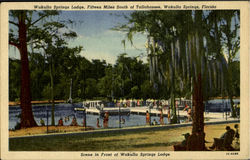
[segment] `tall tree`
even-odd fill
[[[203,102],[205,97],[210,97],[209,92],[205,92],[208,90],[217,90],[218,85],[221,89],[226,74],[219,75],[220,72],[223,72],[222,68],[226,68],[225,61],[225,57],[220,53],[222,44],[212,49],[209,47],[208,42],[216,41],[221,43],[218,26],[210,27],[204,17],[212,13],[205,11],[146,11],[142,12],[133,12],[129,20],[129,24],[118,27],[119,30],[127,31],[127,38],[131,41],[133,33],[142,32],[148,37],[148,42],[147,44],[150,68],[150,73],[153,78],[157,77],[160,81],[165,80],[169,80],[172,94],[172,103],[173,105],[176,93],[176,83],[179,78],[181,83],[184,80],[186,85],[192,84],[193,106],[193,121],[192,134],[189,139],[188,144],[188,150],[205,150],[204,116],[204,107]],[[211,36],[207,36],[207,28],[209,28],[208,33],[216,32]],[[216,80],[215,85],[211,86],[212,79]],[[213,19],[213,23],[217,23],[218,20]],[[172,107],[173,112],[175,112],[175,107]],[[218,15],[219,11],[214,14]]]
[[[236,108],[234,108],[233,95],[234,97],[234,90],[236,89],[233,84],[233,77],[236,75],[233,75],[233,61],[234,61],[236,57],[240,47],[240,43],[239,28],[240,27],[239,22],[240,14],[239,10],[235,10],[235,11],[228,12],[222,11],[221,16],[222,17],[221,24],[220,26],[221,30],[224,34],[221,38],[222,40],[222,44],[224,48],[226,53],[228,67],[227,70],[228,77],[227,75],[227,93],[229,96],[230,101],[231,103],[232,117],[236,117]]]
[[[41,27],[41,28],[36,30],[36,36],[33,37],[33,40],[38,42],[37,46],[35,47],[38,49],[43,49],[45,54],[46,59],[49,64],[50,82],[51,98],[50,98],[52,102],[52,110],[51,117],[52,115],[51,125],[55,125],[54,114],[55,107],[54,98],[55,97],[54,92],[55,87],[54,86],[54,79],[56,71],[58,65],[67,64],[65,63],[61,63],[63,64],[58,63],[61,58],[62,60],[63,56],[67,56],[71,60],[70,56],[75,57],[74,53],[75,54],[77,54],[81,51],[81,47],[72,49],[66,47],[67,43],[66,40],[69,39],[77,37],[76,33],[68,29],[66,25],[62,22],[56,22],[52,21],[54,22],[50,22],[44,23]],[[66,67],[73,69],[72,63],[74,63],[74,61],[69,62]],[[61,30],[66,30],[64,31]]]
[[[38,15],[37,19],[34,20],[33,13],[35,12],[31,11],[22,10],[16,11],[12,10],[11,12],[10,10],[10,18],[9,23],[17,27],[17,32],[10,28],[9,37],[9,44],[19,49],[21,60],[21,86],[20,99],[22,112],[21,113],[21,128],[32,127],[37,125],[34,119],[32,111],[31,103],[30,82],[30,72],[29,67],[28,54],[27,43],[31,41],[32,37],[30,33],[31,30],[37,27],[36,24],[42,20],[50,16],[56,15],[59,13],[56,11],[46,11],[40,12],[36,15]]]
[[[234,75],[232,73],[233,67],[233,63],[237,58],[239,52],[240,44],[239,27],[240,29],[239,20],[239,10],[235,10],[225,11],[211,11],[206,18],[208,24],[206,37],[207,37],[208,52],[216,53],[217,57],[220,57],[225,60],[222,74],[224,74],[225,79],[221,80],[221,84],[217,82],[219,82],[221,77],[220,75],[215,79],[218,87],[216,87],[221,89],[220,93],[224,95],[228,95],[231,103],[232,117],[236,116],[234,105],[233,98],[236,89],[233,84],[233,80]]]

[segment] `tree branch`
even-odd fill
[[[46,14],[42,16],[33,22],[29,24],[28,23],[28,27],[29,27],[40,21],[42,19],[48,15]]]
[[[9,23],[14,25],[17,26],[18,26],[18,24],[12,21],[9,21]]]
[[[9,41],[9,44],[14,46],[18,48],[19,50],[20,45],[17,43],[16,43]]]

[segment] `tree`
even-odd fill
[[[182,64],[180,61],[180,55],[176,46],[180,44],[177,39],[177,35],[181,35],[178,29],[176,33],[176,28],[180,26],[186,25],[191,18],[191,12],[169,11],[152,11],[148,12],[146,11],[144,12],[133,12],[129,20],[129,25],[125,25],[118,27],[118,30],[122,30],[127,32],[127,36],[128,40],[132,42],[133,34],[139,32],[140,32],[146,35],[148,40],[147,43],[147,52],[149,64],[150,78],[152,84],[153,82],[153,88],[155,93],[159,92],[159,84],[164,86],[168,85],[168,87],[171,92],[171,98],[172,118],[171,122],[176,124],[177,120],[176,109],[175,105],[176,87],[175,82],[178,69]],[[187,36],[187,32],[184,32],[190,28],[190,27],[182,29],[183,37]],[[180,21],[176,21],[176,18],[181,19]]]
[[[17,27],[18,32],[14,32],[14,30],[10,28],[9,37],[9,44],[19,49],[21,60],[21,86],[20,99],[22,112],[21,113],[21,128],[23,128],[37,126],[33,116],[31,104],[30,82],[30,72],[29,67],[28,54],[27,43],[31,41],[33,35],[31,34],[30,34],[33,29],[37,28],[36,24],[42,20],[45,19],[50,16],[56,15],[59,13],[56,11],[48,11],[38,12],[38,18],[34,20],[33,16],[32,16],[34,12],[32,11],[21,10],[17,11],[12,10],[11,12],[10,10],[10,18],[9,23],[14,26]]]
[[[217,56],[222,58],[224,62],[224,66],[221,70],[224,77],[224,80],[218,73],[218,77],[214,80],[216,80],[217,84],[216,84],[220,90],[221,94],[228,95],[231,103],[232,117],[236,117],[236,113],[233,105],[234,103],[232,99],[234,95],[236,89],[233,84],[233,77],[236,77],[232,74],[233,70],[233,62],[238,59],[236,57],[239,52],[240,44],[239,30],[240,26],[239,21],[239,10],[231,10],[229,11],[210,11],[209,15],[206,17],[207,23],[209,27],[207,27],[208,34],[206,36],[208,41],[207,42],[209,52],[214,52]],[[221,84],[217,83],[221,77]],[[218,92],[217,95],[218,97]]]
[[[101,95],[101,96],[113,98],[111,97],[113,96],[115,87],[114,86],[115,84],[113,82],[115,78],[116,77],[118,76],[113,73],[114,69],[111,65],[110,65],[106,67],[105,72],[105,76],[101,77],[98,84],[98,88]]]
[[[148,42],[147,44],[151,79],[154,83],[156,77],[161,82],[168,81],[171,90],[172,108],[173,112],[175,112],[175,107],[173,107],[176,93],[176,82],[179,82],[192,87],[191,93],[193,97],[193,108],[194,112],[193,117],[192,134],[188,143],[188,150],[205,150],[204,116],[204,107],[203,103],[205,99],[210,96],[208,90],[217,90],[216,87],[222,88],[225,77],[222,69],[226,67],[225,58],[221,53],[221,45],[212,48],[209,42],[220,42],[218,26],[209,24],[206,18],[212,12],[202,11],[147,11],[141,12],[133,12],[130,18],[128,18],[129,24],[120,26],[117,29],[127,32],[127,38],[132,42],[133,34],[140,32],[145,34],[148,38]],[[212,23],[217,24],[218,19],[212,19]],[[216,80],[214,85],[212,87],[211,83],[212,79]],[[215,11],[215,16],[219,13]],[[172,115],[175,116],[176,112]]]
[[[46,60],[47,61],[49,65],[50,81],[50,90],[52,105],[52,110],[51,117],[52,115],[51,125],[55,125],[54,115],[55,105],[54,101],[55,97],[54,91],[55,89],[54,84],[55,80],[54,79],[57,68],[58,67],[63,64],[67,67],[71,69],[74,69],[73,65],[74,61],[69,61],[71,62],[66,64],[66,63],[60,60],[61,59],[65,59],[64,57],[66,57],[66,59],[70,60],[76,56],[73,54],[79,54],[81,50],[81,47],[71,48],[66,47],[67,43],[66,40],[70,38],[74,38],[77,36],[75,32],[68,30],[67,29],[67,27],[64,23],[60,22],[48,22],[43,24],[43,25],[40,29],[36,30],[37,34],[35,35],[38,35],[32,39],[35,40],[39,41],[39,42],[36,47],[38,49],[43,49],[45,54]],[[65,32],[61,31],[59,31],[63,29],[64,29],[66,30]]]
[[[222,19],[221,29],[224,34],[225,35],[221,37],[223,46],[226,51],[228,66],[227,75],[228,73],[227,82],[227,93],[229,96],[230,101],[231,103],[232,117],[236,117],[236,109],[234,108],[233,95],[235,89],[236,91],[236,89],[233,84],[233,76],[234,78],[233,71],[233,63],[234,59],[235,59],[240,47],[240,42],[239,29],[240,25],[239,24],[239,20],[240,14],[238,10],[236,10],[234,11],[228,12],[222,11]]]
[[[42,91],[44,87],[43,83],[47,84],[46,81],[48,78],[45,73],[46,69],[47,70],[45,62],[45,57],[39,53],[31,53],[33,52],[29,53],[29,66],[31,74],[30,73],[31,83],[31,90],[32,100],[40,100],[42,96]]]
[[[85,100],[87,98],[86,89],[86,80],[89,76],[91,72],[90,70],[91,68],[91,62],[86,59],[86,58],[79,56],[76,61],[78,65],[76,66],[75,67],[73,71],[72,69],[72,72],[75,71],[73,75],[75,77],[74,80],[76,84],[76,85],[73,86],[78,87],[74,89],[77,90],[78,97],[79,97]]]

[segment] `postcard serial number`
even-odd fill
[[[230,153],[226,153],[226,155],[238,155],[238,152],[228,152]]]

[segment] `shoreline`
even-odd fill
[[[44,100],[42,101],[31,101],[31,104],[50,104],[53,102],[49,100]],[[9,106],[16,106],[20,105],[20,102],[18,102],[10,101],[9,104]],[[66,101],[64,100],[55,100],[54,103],[66,103]]]
[[[49,100],[44,100],[46,101],[31,101],[31,105],[36,104],[50,104],[53,102]],[[16,102],[10,101],[9,103],[9,107],[16,106],[18,106],[19,105],[20,107],[20,102]],[[57,104],[62,103],[66,103],[66,101],[64,100],[55,100],[55,102],[53,103]]]

